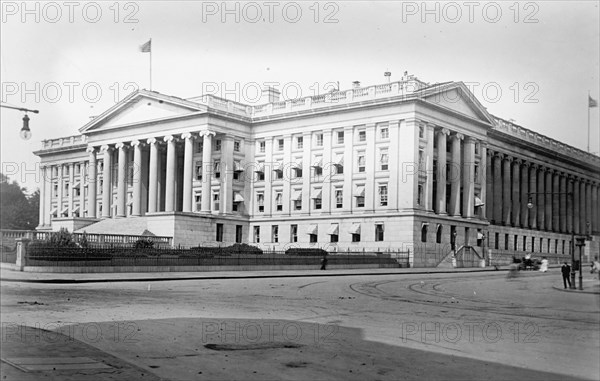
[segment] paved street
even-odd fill
[[[2,281],[2,380],[61,379],[120,379],[126,380],[170,379],[181,380],[210,379],[364,380],[377,379],[487,379],[491,380],[524,379],[539,380],[598,379],[600,350],[598,294],[569,292],[554,287],[561,285],[558,268],[549,273],[523,272],[516,279],[508,280],[505,272],[434,274],[357,275],[341,277],[179,280],[175,281],[68,284],[48,284]],[[597,287],[598,280],[585,278],[586,287]],[[75,358],[66,365],[66,357]]]

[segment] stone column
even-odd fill
[[[112,148],[107,145],[101,146],[101,151],[103,154],[103,183],[102,206],[102,218],[111,218],[112,200]]]
[[[434,141],[434,132],[435,126],[431,124],[427,124],[425,128],[426,128],[426,137],[427,137],[425,153],[425,169],[426,179],[424,195],[425,197],[425,209],[433,213],[436,200],[433,200],[433,177],[436,175],[433,173]]]
[[[511,193],[511,187],[512,183],[511,179],[511,175],[512,157],[505,155],[503,162],[503,176],[502,180],[503,188],[503,195],[502,210],[503,208],[502,221],[503,225],[510,225],[511,223],[512,210]]]
[[[115,145],[118,150],[118,163],[117,186],[117,217],[126,217],[127,189],[128,170],[127,155],[127,148],[123,143],[119,143]]]
[[[560,196],[561,198],[560,191],[560,175],[558,171],[554,171],[552,175],[552,191],[554,194],[552,198],[553,202],[552,203],[552,230],[556,232],[560,232]]]
[[[592,226],[592,234],[596,234],[600,229],[599,228],[599,212],[600,206],[598,203],[598,185],[599,184],[595,183],[592,186],[592,209],[593,213]]]
[[[493,168],[494,166],[493,181],[494,183],[493,190],[494,197],[493,201],[494,205],[493,212],[493,217],[494,223],[499,225],[502,224],[503,202],[502,174],[502,161],[504,155],[497,153],[493,156]]]
[[[579,234],[580,232],[579,220],[580,212],[579,208],[580,204],[580,179],[575,177],[573,179],[573,191],[574,197],[573,204],[571,209],[573,214],[572,221],[573,219],[573,230],[575,234]]]
[[[559,182],[560,182],[559,186],[560,188],[559,192],[561,193],[559,199],[560,203],[559,206],[560,232],[564,233],[569,232],[568,227],[567,229],[568,223],[568,214],[567,199],[570,197],[566,194],[568,190],[567,187],[567,178],[564,173],[560,173],[560,178]]]
[[[74,209],[74,193],[75,193],[74,189],[75,181],[74,170],[75,166],[74,163],[70,163],[69,165],[68,163],[69,169],[69,185],[68,206],[68,217],[72,218],[74,215],[73,211]]]
[[[375,152],[376,132],[376,123],[369,123],[365,125],[366,141],[365,154],[366,168],[365,195],[365,212],[373,212],[377,198],[378,190],[375,183],[375,174],[379,169],[379,158]],[[310,147],[308,147],[308,152],[306,152],[306,145],[305,148],[304,158],[310,158]],[[308,195],[310,191],[309,189],[303,189],[304,194]],[[418,125],[415,123],[413,128],[418,129]],[[424,198],[426,194],[424,191]],[[418,172],[416,177],[418,178]]]
[[[466,218],[474,218],[475,183],[474,173],[475,151],[475,145],[476,141],[471,137],[465,137],[464,146],[463,180],[463,208],[462,215]]]
[[[594,211],[592,201],[592,186],[590,181],[586,181],[586,185],[586,233],[591,235],[593,231],[593,217]]]
[[[97,163],[96,152],[94,147],[90,146],[86,149],[89,154],[88,182],[88,217],[92,218],[96,218],[97,192],[96,183],[97,185]]]
[[[63,178],[64,168],[64,164],[59,164],[58,167],[58,186],[57,207],[58,207],[57,211],[57,215],[59,218],[62,217],[63,204],[64,190],[64,183]]]
[[[446,175],[447,160],[446,156],[447,144],[447,136],[450,134],[448,129],[443,128],[438,130],[436,135],[437,143],[437,170],[436,213],[443,215],[447,215],[446,204],[446,184],[447,180]]]
[[[45,215],[44,220],[46,226],[52,226],[52,216],[49,214],[52,209],[52,203],[54,195],[53,194],[53,183],[52,166],[46,166],[46,175],[47,187],[45,196]]]
[[[224,136],[222,139],[222,148],[223,154],[221,160],[221,184],[220,191],[221,199],[220,201],[221,213],[231,214],[233,211],[233,180],[234,152],[233,148],[234,144],[234,140],[232,136]],[[308,141],[307,144],[311,144]]]
[[[388,205],[388,209],[394,210],[398,210],[398,195],[399,183],[401,175],[397,169],[402,167],[399,161],[399,154],[398,150],[393,150],[393,149],[389,151],[389,190]],[[391,120],[389,123],[389,128],[390,146],[399,145],[400,121],[398,120]],[[336,135],[332,135],[332,140],[336,139]],[[344,192],[352,192],[350,190]]]
[[[485,219],[487,218],[486,210],[488,202],[488,190],[487,181],[488,171],[488,165],[487,144],[483,140],[480,144],[480,155],[481,159],[479,164],[480,170],[479,180],[480,188],[480,196],[481,200],[484,204],[480,209],[480,218]],[[492,198],[490,198],[489,201],[492,202]]]
[[[521,209],[520,180],[521,180],[520,173],[521,159],[517,159],[513,161],[512,188],[512,216],[513,226],[517,227],[521,226]]]
[[[85,215],[84,211],[86,208],[86,200],[85,196],[86,182],[86,161],[82,161],[80,164],[80,176],[79,181],[80,185],[79,208],[79,216],[81,217],[85,217]],[[88,193],[89,191],[89,184],[88,186]]]
[[[552,196],[553,188],[553,170],[548,170],[545,174],[545,193],[546,191],[545,200],[545,227],[547,231],[552,231],[553,227],[553,217],[552,213],[553,195]]]
[[[147,140],[147,142],[150,148],[149,169],[148,192],[148,213],[154,213],[157,211],[158,199],[158,165],[159,157],[158,144],[156,138],[151,138]]]
[[[183,182],[183,206],[182,208],[183,212],[192,212],[193,196],[193,189],[192,185],[193,177],[193,169],[194,165],[193,158],[193,150],[194,142],[193,137],[191,133],[185,133],[180,136],[184,141],[184,159]]]
[[[485,180],[486,182],[485,186],[487,191],[487,201],[485,207],[488,221],[494,220],[494,206],[496,203],[494,189],[494,182],[493,159],[494,153],[492,150],[488,150],[486,160],[486,176]]]
[[[165,212],[171,212],[175,211],[175,200],[176,172],[177,168],[176,151],[176,143],[174,138],[171,134],[164,137],[164,140],[167,144],[167,157],[166,170],[165,199]]]
[[[586,208],[586,179],[581,179],[579,186],[580,188],[578,201],[579,199],[579,226],[580,234],[586,234],[587,230],[586,224],[587,222],[587,215],[588,211]]]
[[[538,191],[537,188],[537,175],[538,165],[534,164],[531,164],[529,170],[529,189],[531,200],[535,208],[537,204],[538,195],[534,194]],[[529,227],[532,229],[537,229],[537,211],[533,209],[529,211]]]
[[[142,186],[142,143],[138,140],[134,140],[131,144],[134,149],[133,170],[133,191],[132,216],[141,216]]]
[[[450,214],[453,216],[461,216],[460,205],[460,196],[461,174],[461,141],[464,137],[461,133],[456,133],[451,136],[451,167],[450,176],[451,186],[450,209]]]
[[[323,147],[322,166],[323,176],[325,176],[325,179],[330,179],[333,175],[333,171],[335,167],[332,164],[333,161],[331,153],[332,141],[332,130],[324,130],[323,133]],[[322,189],[322,213],[331,213],[332,207],[331,208],[332,190],[332,181],[326,180],[328,181],[324,181]]]
[[[538,194],[535,199],[536,199],[537,222],[537,226],[538,230],[543,230],[545,227],[545,197],[543,193],[545,192],[545,169],[540,166],[537,176],[537,190]]]
[[[211,191],[212,169],[212,137],[216,134],[213,132],[208,130],[200,131],[200,135],[203,139],[202,165],[203,171],[202,179],[201,208],[201,212],[211,213],[211,198],[212,196]]]
[[[40,166],[40,173],[41,179],[40,183],[39,206],[39,220],[38,227],[43,227],[47,224],[45,222],[46,218],[45,216],[46,214],[46,197],[45,197],[47,190],[46,182],[47,170],[47,166]]]
[[[529,209],[527,205],[529,201],[529,164],[522,162],[520,170],[521,170],[521,175],[520,188],[521,186],[520,195],[520,208],[521,212],[520,219],[520,227],[528,228],[529,224]]]

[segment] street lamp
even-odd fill
[[[37,110],[33,110],[29,109],[10,106],[0,104],[0,107],[12,109],[14,109],[25,112],[25,114],[22,120],[23,120],[23,124],[22,128],[20,132],[20,137],[24,140],[28,140],[31,138],[32,134],[29,127],[29,121],[30,119],[26,112],[39,113],[39,111]]]
[[[576,274],[574,268],[575,270],[575,237],[574,228],[575,222],[574,208],[571,214],[571,242],[570,246],[571,252],[571,289],[576,289],[575,284],[575,278]],[[528,201],[527,206],[529,209],[533,209],[532,195],[565,195],[569,196],[571,202],[571,206],[573,209],[575,204],[574,199],[574,192],[528,192]],[[581,261],[580,263],[580,279],[581,277]]]

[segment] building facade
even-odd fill
[[[269,102],[254,107],[212,96],[184,99],[144,90],[136,91],[81,128],[80,135],[44,141],[42,149],[34,153],[40,157],[42,174],[39,229],[54,230],[61,228],[92,233],[152,234],[173,237],[174,244],[186,246],[225,244],[244,242],[272,249],[315,246],[331,250],[411,250],[412,265],[435,265],[454,248],[469,247],[482,255],[486,250],[570,254],[571,232],[588,236],[588,253],[598,251],[600,158],[489,114],[461,81],[429,85],[410,75],[400,81],[281,102],[275,89],[265,91]]]

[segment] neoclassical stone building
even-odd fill
[[[571,232],[593,235],[587,251],[598,252],[600,158],[489,114],[461,81],[430,85],[406,75],[401,81],[280,102],[277,90],[265,90],[267,101],[255,107],[211,96],[183,99],[140,89],[79,129],[80,135],[43,141],[42,149],[37,152],[43,173],[39,229],[56,230],[61,227],[91,233],[153,234],[173,237],[174,244],[188,246],[242,242],[273,248],[316,245],[331,250],[410,250],[413,265],[439,263],[455,244],[457,249],[468,246],[481,255],[488,248],[499,252],[570,253]],[[569,192],[574,192],[574,206],[570,202]]]

